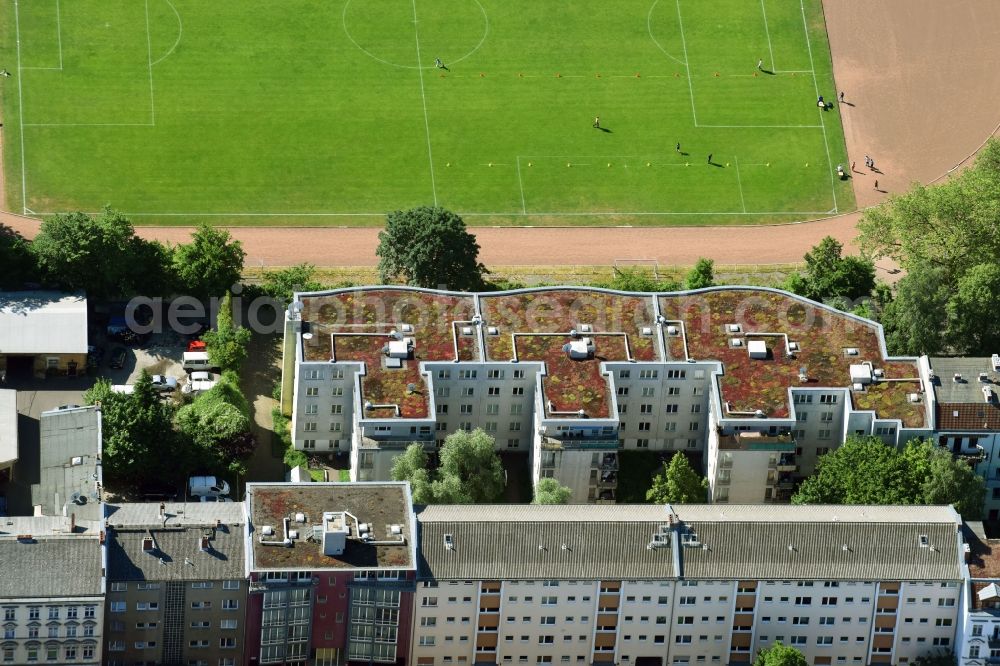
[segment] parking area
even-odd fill
[[[152,375],[163,375],[176,378],[179,384],[188,375],[182,367],[182,356],[187,347],[188,341],[184,336],[170,332],[164,332],[153,335],[140,346],[131,346],[112,340],[108,340],[96,346],[100,349],[101,360],[96,369],[97,376],[110,379],[113,384],[133,384],[144,369]]]

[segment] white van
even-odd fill
[[[193,497],[204,497],[208,496],[218,498],[228,496],[230,492],[230,486],[225,480],[217,478],[213,476],[193,476],[189,478],[189,495]]]
[[[190,371],[197,370],[209,370],[212,366],[207,352],[199,351],[193,352],[184,352],[182,359],[182,367],[186,370]]]

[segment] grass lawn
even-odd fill
[[[470,224],[733,224],[790,221],[854,209],[850,183],[836,180],[835,165],[847,162],[820,0],[547,0],[284,0],[3,0],[0,10],[0,57],[13,76],[0,80],[5,128],[4,157],[8,209],[40,214],[113,205],[141,224],[188,224],[204,219],[219,224],[378,225],[387,210],[436,203],[462,213]],[[815,105],[818,94],[835,103],[826,112]],[[439,56],[448,70],[433,66]]]

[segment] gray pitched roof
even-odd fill
[[[961,578],[957,532],[961,520],[951,507],[732,505],[615,506],[459,505],[424,507],[417,513],[420,543],[420,576],[445,579],[646,578],[741,579],[954,580]],[[651,549],[646,547],[672,514],[698,538],[694,546],[678,546],[676,541]],[[445,535],[450,534],[454,549],[445,546]],[[921,535],[927,536],[927,546],[921,546]]]
[[[417,514],[420,544],[420,577],[446,579],[541,579],[564,578],[592,579],[609,578],[670,578],[674,576],[673,551],[669,541],[661,547],[651,549],[646,547],[669,516],[665,507],[572,505],[560,506],[489,505],[485,506],[426,506]],[[450,534],[454,548],[445,547],[445,534]]]
[[[244,517],[241,503],[168,503],[164,505],[164,518],[160,517],[158,502],[144,503],[126,503],[107,506],[109,581],[153,580],[216,580],[240,578],[244,577]],[[143,551],[143,537],[153,536],[154,548],[149,552]],[[209,538],[207,551],[200,548],[203,535]]]
[[[31,598],[58,596],[92,596],[102,594],[102,572],[101,549],[97,535],[71,536],[48,536],[38,537],[32,542],[20,542],[12,538],[0,538],[0,560],[4,574],[0,578],[0,597]]]

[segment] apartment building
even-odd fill
[[[956,652],[958,666],[984,666],[1000,662],[1000,540],[987,538],[982,522],[969,522],[963,528],[966,553],[965,580],[966,591],[962,600],[961,623],[959,630],[960,636]]]
[[[926,359],[888,357],[880,325],[781,291],[761,288],[728,287],[664,294],[636,294],[584,288],[547,288],[472,295],[392,286],[298,294],[286,317],[282,407],[291,414],[294,446],[305,451],[350,451],[352,480],[388,479],[393,458],[414,440],[432,452],[449,432],[480,427],[495,437],[498,449],[527,454],[533,480],[551,476],[573,489],[572,502],[614,503],[621,457],[634,450],[684,451],[704,459],[714,502],[786,501],[795,482],[813,473],[818,457],[839,445],[850,434],[877,435],[891,445],[933,433],[935,412]]]
[[[414,605],[411,663],[427,666],[485,663],[506,664],[749,664],[758,650],[780,641],[800,648],[811,664],[909,664],[918,657],[954,647],[963,594],[960,518],[950,507],[875,507],[755,505],[655,506],[427,506],[417,512],[422,554]]]
[[[126,503],[105,505],[108,555],[108,588],[105,603],[106,665],[111,666],[232,666],[243,665],[248,586],[244,572],[245,517],[242,504],[215,502],[189,503]]]
[[[928,378],[933,392],[935,415],[935,429],[939,444],[973,464],[986,481],[987,489],[984,511],[989,520],[997,520],[1000,515],[1000,355],[996,354],[989,358],[928,358]]]
[[[247,664],[304,664],[330,666],[351,662],[404,664],[409,650],[414,575],[417,561],[416,527],[409,487],[407,483],[250,483],[246,493],[247,528],[246,571],[250,583],[246,635]]]
[[[100,407],[88,406],[47,411],[40,414],[39,461],[39,482],[31,485],[31,501],[36,515],[67,516],[74,514],[80,520],[100,521],[103,517],[102,502],[103,489],[102,444],[102,421]]]
[[[0,664],[54,663],[59,664],[100,664],[102,656],[106,556],[100,521],[79,520],[71,516],[0,517],[0,612],[2,616],[3,639],[0,643]]]

